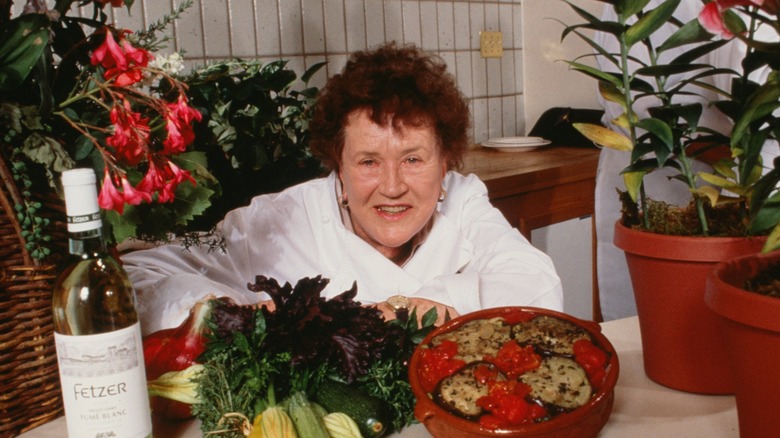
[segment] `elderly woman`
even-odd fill
[[[264,297],[246,290],[257,274],[294,284],[300,278],[321,275],[331,281],[323,292],[329,298],[358,284],[357,299],[364,303],[382,303],[392,296],[403,295],[421,312],[433,305],[454,315],[494,306],[523,305],[562,309],[561,283],[549,258],[529,244],[489,202],[485,185],[474,175],[464,176],[454,172],[468,147],[469,108],[442,62],[414,48],[389,44],[372,51],[353,54],[342,73],[331,77],[318,99],[310,126],[311,150],[331,172],[327,177],[306,182],[276,194],[255,197],[249,206],[228,213],[219,228],[227,242],[225,254],[173,245],[127,254],[122,258],[140,297],[139,306],[142,317],[152,308],[156,317],[143,320],[145,333],[170,324],[204,294],[229,295],[241,302],[255,302]]]

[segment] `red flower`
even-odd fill
[[[723,15],[725,11],[731,8],[741,6],[758,6],[764,11],[771,14],[776,14],[780,8],[780,0],[715,0],[705,5],[699,15],[698,20],[702,27],[709,32],[716,35],[720,35],[725,38],[730,38],[734,36],[729,30],[725,24]]]
[[[164,175],[159,172],[156,165],[155,165],[154,161],[150,161],[148,170],[141,181],[137,187],[138,189],[148,193],[153,193],[159,190],[164,187],[165,183]]]
[[[114,7],[120,7],[124,6],[124,0],[95,0],[95,2],[104,6],[109,3]]]
[[[163,185],[158,191],[158,196],[157,201],[160,203],[166,203],[173,202],[175,198],[175,189],[177,185],[173,182],[163,184]]]
[[[142,68],[146,67],[152,56],[147,50],[135,48],[126,38],[121,38],[119,44],[114,40],[114,36],[110,30],[105,31],[106,36],[103,44],[93,51],[90,62],[94,65],[102,65],[106,70],[103,75],[106,80],[114,80],[116,85],[120,87],[131,85],[141,80],[143,76]]]
[[[154,161],[150,161],[150,165],[148,170],[142,181],[138,184],[137,189],[148,193],[158,193],[157,202],[162,203],[172,202],[175,198],[175,189],[179,184],[185,180],[190,181],[194,186],[196,182],[188,173],[180,168],[170,161],[166,161],[162,163],[162,172]]]
[[[104,173],[104,178],[98,198],[98,202],[100,207],[107,210],[115,210],[121,215],[123,211],[124,203],[124,198],[117,190],[110,175],[108,168],[105,168]]]
[[[139,69],[134,69],[121,70],[115,67],[107,70],[104,74],[104,78],[114,80],[114,84],[118,87],[125,87],[139,82],[143,77],[143,72]]]
[[[123,52],[114,39],[113,34],[108,30],[105,31],[106,37],[102,45],[93,51],[91,58],[92,65],[101,65],[108,70],[116,66],[121,70],[127,69],[127,62]]]
[[[192,126],[192,121],[200,121],[202,117],[201,113],[195,109],[188,106],[185,94],[180,94],[176,103],[171,103],[167,104],[169,111],[166,117],[166,128],[168,132],[168,136],[164,142],[163,154],[170,154],[184,152],[187,146],[193,141],[195,137]]]
[[[137,205],[144,201],[151,202],[151,196],[149,193],[135,189],[126,177],[122,177],[121,179],[123,190],[123,197],[125,202],[131,205]]]
[[[151,59],[153,59],[153,55],[145,49],[138,49],[132,46],[132,44],[126,39],[124,38],[120,41],[126,57],[130,59],[134,65],[141,67],[146,67]]]
[[[188,171],[182,169],[177,166],[171,161],[167,161],[168,169],[173,177],[173,181],[178,184],[186,180],[191,182],[194,185],[196,185],[196,181],[190,175]]]
[[[142,117],[141,114],[132,111],[129,102],[125,99],[123,106],[115,105],[110,112],[110,119],[114,127],[114,131],[112,135],[106,139],[107,145],[111,146],[115,149],[117,157],[131,165],[137,165],[144,159],[145,153],[150,131],[147,118]]]

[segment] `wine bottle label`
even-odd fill
[[[54,333],[68,434],[72,437],[96,438],[145,437],[151,434],[152,428],[144,365],[140,324],[136,323],[130,327],[103,334],[76,336]]]

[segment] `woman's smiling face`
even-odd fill
[[[435,131],[432,126],[394,126],[389,122],[386,127],[375,124],[370,118],[366,110],[358,110],[349,115],[344,131],[344,144],[339,172],[344,194],[347,198],[353,227],[356,234],[388,258],[393,259],[402,254],[407,243],[428,224],[432,217],[441,193],[441,184],[447,169],[446,161],[441,153]]]

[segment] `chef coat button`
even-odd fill
[[[323,223],[327,223],[326,224],[330,222],[330,217],[326,215],[325,214],[322,218]]]

